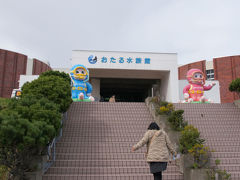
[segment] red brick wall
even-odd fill
[[[206,74],[206,60],[204,60],[196,62],[181,66],[182,67],[178,67],[178,76],[179,80],[181,80],[188,79],[186,77],[188,70],[195,68],[202,70],[203,73]]]
[[[13,89],[16,88],[18,88],[19,84],[18,81],[21,73],[22,74],[26,74],[26,68],[27,60],[27,56],[25,55],[9,51],[0,49],[0,97],[10,97]]]
[[[11,97],[12,90],[17,88],[19,87],[19,83],[20,75],[24,75],[26,74],[27,62],[27,56],[22,54],[5,50],[1,49],[0,50],[0,97],[4,97],[7,98]],[[51,67],[44,63],[34,58],[33,63],[33,75],[38,75],[48,70],[51,70]]]
[[[214,69],[214,73],[215,79],[219,81],[220,85],[220,92],[221,102],[224,103],[230,103],[234,101],[235,100],[240,98],[236,93],[233,93],[228,90],[229,85],[232,81],[233,80],[237,78],[240,78],[240,56],[228,56],[230,57],[215,58],[213,59]]]
[[[36,59],[33,59],[33,67],[32,74],[35,75],[39,75],[43,72],[48,71],[46,70],[51,70],[51,67],[46,64],[45,63],[40,61]]]

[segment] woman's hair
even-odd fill
[[[159,125],[158,127],[157,123],[153,122],[149,125],[148,130],[160,130]]]

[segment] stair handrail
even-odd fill
[[[61,121],[61,128],[58,136],[56,136],[48,146],[47,149],[47,162],[43,163],[42,175],[43,174],[47,173],[46,172],[52,165],[55,162],[56,158],[56,144],[60,139],[62,136],[63,132],[62,128],[64,123],[67,118],[67,112],[66,112],[64,113],[63,113]]]

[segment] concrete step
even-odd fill
[[[240,165],[240,157],[236,158],[232,158],[228,157],[229,158],[210,158],[210,161],[212,165],[216,165],[215,164],[216,159],[219,159],[220,160],[220,164],[225,164],[226,165],[230,164],[234,165],[232,164],[239,165]]]
[[[55,145],[59,148],[87,148],[85,147],[92,148],[98,148],[107,147],[105,148],[118,147],[130,148],[136,143],[130,142],[115,142],[111,143],[107,142],[97,142],[82,141],[78,142],[60,142]],[[206,142],[205,145],[210,147],[213,148],[219,149],[220,148],[229,148],[236,149],[240,148],[239,142],[225,142],[227,143],[221,142],[222,143],[216,142]]]
[[[54,165],[56,167],[133,167],[135,166],[147,168],[149,167],[145,160],[126,160],[121,160],[119,159],[118,161],[114,160],[108,160],[104,159],[106,160],[57,160]]]
[[[68,118],[64,125],[63,136],[57,144],[55,167],[51,167],[44,177],[45,180],[67,179],[96,180],[111,180],[137,180],[154,179],[150,173],[148,165],[144,159],[145,147],[134,153],[131,153],[131,146],[140,140],[145,132],[149,124],[153,119],[150,114],[144,103],[73,103],[68,112]],[[236,180],[240,175],[239,161],[240,157],[240,145],[239,141],[240,135],[240,111],[232,104],[175,104],[176,108],[184,109],[184,118],[200,130],[202,137],[207,139],[206,144],[216,152],[212,152],[211,165],[217,159],[221,160],[220,168],[225,169],[232,173],[232,179]],[[166,172],[165,170],[163,179],[174,180],[183,180],[183,176],[179,173],[175,163],[169,164]]]
[[[131,159],[133,160],[127,159],[118,159],[117,161],[112,159],[111,160],[101,159],[97,159],[93,160],[93,159],[91,160],[56,160],[55,164],[54,162],[54,167],[95,167],[93,168],[98,167],[140,167],[149,168],[149,164],[143,159],[141,160]],[[168,168],[174,169],[177,171],[178,171],[178,167],[177,169],[175,162],[170,162],[172,163],[168,163]]]
[[[208,141],[204,144],[208,145],[215,146],[239,146],[240,148],[240,141]]]
[[[140,161],[145,159],[144,157],[144,153],[137,152],[131,153],[113,153],[104,152],[100,153],[94,154],[88,153],[56,153],[56,158],[59,160],[138,160]]]
[[[214,158],[231,158],[229,159],[234,158],[240,158],[240,152],[211,152],[211,157]]]
[[[147,174],[150,172],[149,167],[136,166],[126,167],[117,166],[115,167],[53,167],[49,168],[48,173],[49,174],[62,174],[75,175],[92,174],[90,175],[97,174],[126,174],[132,175],[130,174]],[[166,173],[178,173],[177,167],[169,166],[165,172]]]
[[[119,135],[127,133],[128,134],[131,136],[135,136],[139,135],[138,136],[142,135],[143,137],[143,135],[146,131],[147,128],[143,129],[137,129],[130,131],[132,130],[126,129],[119,129],[115,131],[110,129],[104,128],[106,129],[100,129],[102,130],[96,129],[94,126],[94,128],[87,130],[81,130],[81,131],[79,130],[77,131],[73,129],[65,130],[63,130],[65,136],[66,133],[66,135],[72,133],[74,133],[78,135],[85,134],[100,134],[104,133],[113,134],[119,134]]]
[[[120,147],[124,147],[129,148],[133,146],[134,144],[130,142],[115,142],[111,143],[103,142],[94,142],[96,143],[92,142],[60,142],[56,144],[58,148],[65,147],[69,147],[67,148],[73,147],[77,147],[82,148],[82,146],[93,147],[105,147],[109,146]]]
[[[140,137],[135,136],[137,137],[120,137],[104,136],[88,136],[72,137],[67,137],[63,136],[61,139],[61,142],[83,142],[81,141],[90,142],[88,141],[93,142],[131,142],[135,143],[141,139],[139,138],[143,138],[139,136]]]
[[[102,103],[73,103],[68,112],[68,118],[64,125],[63,131],[63,135],[56,146],[56,161],[53,167],[49,169],[43,179],[84,179],[88,180],[99,179],[123,180],[132,179],[130,180],[139,179],[152,179],[148,165],[145,160],[144,155],[146,148],[143,148],[133,154],[131,151],[131,147],[142,138],[147,129],[148,126],[153,120],[149,112],[144,103],[130,104],[132,103]],[[183,176],[179,173],[175,161],[168,165],[168,168],[163,177],[170,180],[182,180]],[[81,117],[77,115],[81,113]]]
[[[54,174],[44,175],[43,180],[151,180],[153,179],[153,175],[149,173],[145,174],[144,173],[136,174],[132,173],[131,175],[127,174],[112,174],[86,175],[64,175]],[[163,179],[168,180],[183,180],[183,175],[176,174],[172,173],[171,174],[167,173],[163,173]]]
[[[205,137],[207,143],[208,141],[215,142],[224,142],[229,141],[230,143],[230,141],[234,142],[238,142],[239,140],[239,139],[238,135],[231,137],[217,137],[219,136],[215,137],[211,136],[212,137],[206,136],[203,134],[200,136]]]
[[[223,170],[225,170],[230,173],[235,172],[239,173],[240,175],[240,164],[220,164],[218,167]]]
[[[221,169],[225,169],[232,174],[232,180],[240,180],[240,141],[239,143],[240,136],[240,110],[235,106],[231,102],[231,104],[195,104],[175,104],[176,109],[184,109],[184,118],[188,123],[193,125],[198,128],[201,133],[201,136],[206,139],[206,145],[216,152],[211,152],[211,160],[210,158],[211,165],[215,165],[215,160],[220,158],[221,162],[219,166]]]
[[[108,127],[108,128],[113,129],[119,128],[118,127],[123,129],[135,126],[137,128],[145,128],[145,126],[149,127],[148,126],[150,122],[142,121],[135,122],[133,121],[126,122],[118,121],[111,121],[107,123]],[[76,123],[72,122],[64,125],[63,129],[68,128],[80,128],[84,126],[92,127],[93,126],[99,127],[101,129],[106,127],[106,124],[102,123],[104,122],[99,122],[99,121],[95,123],[96,122],[89,122],[82,120],[83,121],[79,121]]]
[[[101,153],[105,152],[112,153],[129,153],[131,152],[131,148],[119,147],[110,146],[108,147],[84,147],[80,148],[76,147],[75,149],[75,147],[71,148],[65,147],[57,148],[56,151],[58,153],[87,153],[85,152],[92,153]],[[146,149],[142,148],[137,151],[139,152],[146,152]]]

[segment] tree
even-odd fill
[[[10,99],[6,98],[0,98],[0,111],[6,108],[8,104],[10,101]]]
[[[40,79],[42,77],[51,76],[55,76],[60,77],[67,81],[67,83],[68,81],[70,85],[71,84],[71,80],[70,76],[66,73],[64,72],[54,71],[50,70],[50,71],[43,72],[40,76]]]
[[[238,79],[233,80],[229,86],[229,90],[232,92],[236,92],[239,96],[240,98],[240,78],[236,78]]]
[[[7,180],[8,178],[8,171],[6,166],[1,166],[0,164],[0,179],[3,180]]]
[[[72,101],[71,96],[71,87],[69,83],[67,81],[60,77],[54,76],[44,76],[42,77],[37,79],[29,83],[25,83],[22,88],[22,95],[23,97],[30,94],[36,96],[40,97],[44,97],[58,105],[60,109],[60,112],[64,112],[67,111],[67,110],[70,105]]]
[[[38,155],[44,152],[45,148],[52,140],[58,133],[61,126],[61,115],[58,108],[54,103],[50,101],[45,98],[41,98],[32,96],[26,96],[19,99],[11,99],[9,106],[0,112],[0,163],[8,168],[10,173],[13,177],[17,176],[24,177],[24,173],[32,168],[34,168],[30,166],[32,160]]]

